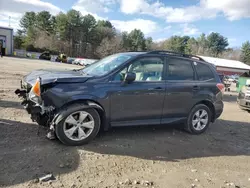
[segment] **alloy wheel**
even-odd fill
[[[193,116],[192,120],[192,124],[193,128],[197,131],[201,131],[202,130],[207,126],[209,117],[208,116],[208,112],[206,110],[202,109],[198,110]]]
[[[91,114],[85,111],[78,111],[72,113],[65,119],[63,127],[63,130],[66,136],[70,139],[74,141],[80,141],[85,139],[91,134],[94,129],[95,124],[94,119]]]

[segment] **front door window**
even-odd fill
[[[147,58],[142,58],[138,60],[137,60],[121,71],[115,76],[114,80],[116,81],[120,81],[124,80],[124,76],[126,73],[127,72],[132,72],[136,74],[136,78],[135,81],[138,82],[147,82],[158,81],[162,81],[163,68],[164,62],[162,58],[156,57],[145,57]]]

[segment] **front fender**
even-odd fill
[[[83,100],[97,100],[97,97],[93,95],[85,94],[83,95],[77,95],[71,96],[68,100],[68,102],[72,101]]]
[[[98,111],[99,111],[103,112],[100,115],[100,116],[104,130],[108,130],[109,126],[108,122],[106,118],[106,114],[105,111],[102,106],[101,106],[95,102],[90,100],[85,100],[82,98],[78,98],[78,99],[71,102],[72,103],[67,103],[65,106],[60,109],[54,117],[51,123],[50,128],[52,130],[56,129],[55,128],[54,126],[58,124],[66,115],[69,108],[75,108],[75,110],[77,110],[87,108],[94,108]],[[75,103],[78,101],[80,103]],[[74,109],[69,109],[72,110],[74,111]],[[78,100],[81,99],[80,101]]]
[[[53,122],[53,124],[57,125],[64,117],[65,119],[65,114],[66,114],[68,110],[68,106],[66,106],[59,111],[58,112],[55,116],[52,122]],[[88,108],[90,107],[84,104],[80,104],[76,106],[73,107],[77,110],[79,108],[84,108],[82,109],[87,108]]]

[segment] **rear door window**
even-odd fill
[[[184,59],[174,58],[170,58],[168,61],[168,80],[181,80],[183,81],[194,80],[194,77],[195,73],[191,63],[192,62]]]
[[[215,77],[213,72],[211,70],[208,65],[202,63],[196,62],[194,63],[197,73],[199,82],[200,81],[215,81]]]

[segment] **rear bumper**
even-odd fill
[[[215,109],[215,115],[214,120],[218,119],[221,115],[223,113],[224,103],[222,101],[218,101],[220,102],[216,102],[214,105]]]

